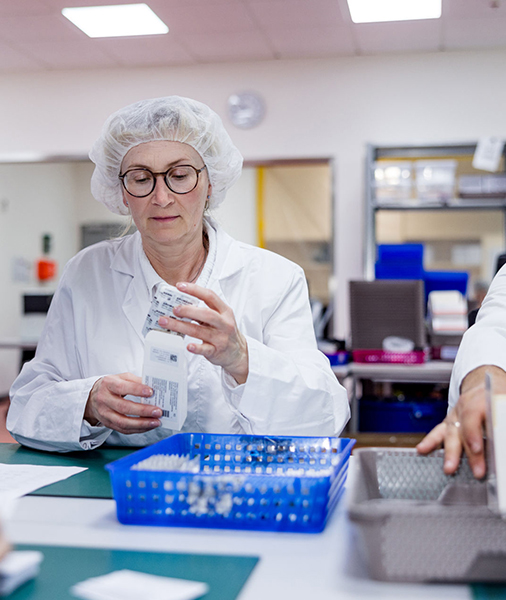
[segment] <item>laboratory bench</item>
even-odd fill
[[[238,596],[238,600],[258,600],[262,598],[285,600],[375,600],[408,599],[468,600],[474,596],[471,586],[447,584],[442,585],[396,584],[374,581],[368,578],[365,565],[358,553],[355,541],[355,531],[346,514],[346,494],[341,500],[322,534],[300,534],[208,529],[122,525],[117,521],[114,500],[108,499],[47,496],[38,494],[26,496],[20,499],[13,517],[5,526],[5,530],[12,543],[21,549],[35,545],[52,547],[48,553],[67,547],[70,559],[73,552],[72,548],[109,550],[114,549],[142,553],[170,553],[179,556],[181,560],[193,556],[206,561],[210,557],[242,557],[249,560],[259,559]],[[139,554],[139,556],[153,560],[153,554]],[[352,456],[349,477],[353,478],[353,460]],[[25,594],[22,598],[29,600],[30,596]]]
[[[449,384],[450,378],[454,362],[434,360],[419,364],[365,363],[359,363],[353,362],[346,365],[340,365],[332,368],[337,378],[348,387],[351,410],[351,419],[347,430],[352,438],[358,431],[359,401],[359,386],[362,380],[368,380],[384,383],[388,385],[393,382],[401,383],[440,384]]]

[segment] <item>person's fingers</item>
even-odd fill
[[[148,397],[152,395],[152,390],[148,386],[144,386],[140,378],[131,374],[126,373],[115,376],[107,376],[97,381],[90,395],[91,412],[96,422],[100,422],[105,426],[124,434],[141,433],[155,428],[161,425],[159,419],[162,415],[161,408],[148,404],[143,404],[126,399],[122,396],[129,394]]]
[[[192,343],[187,346],[188,351],[194,354],[203,356],[208,359],[213,357],[216,351],[216,347],[211,344],[204,342],[200,344]]]
[[[447,474],[454,474],[458,468],[462,454],[463,448],[460,436],[460,422],[447,419],[446,422],[446,430],[444,440],[444,472]]]
[[[153,395],[153,390],[149,387],[142,384],[142,381],[134,381],[118,376],[107,376],[103,378],[103,383],[107,390],[113,394],[120,396],[131,395],[136,396],[149,397]]]
[[[120,374],[119,373],[118,377],[137,383],[141,383],[142,382],[142,378],[133,374],[129,372],[125,372]]]
[[[129,417],[116,412],[108,407],[104,407],[104,409],[101,413],[101,421],[104,426],[124,434],[143,433],[160,426],[161,422],[157,419]]]
[[[203,301],[209,307],[219,312],[220,313],[225,311],[228,307],[228,306],[216,293],[209,289],[198,285],[184,282],[176,283],[176,286],[179,290],[189,294]]]
[[[209,325],[217,328],[221,327],[224,321],[222,315],[218,312],[206,306],[180,305],[173,309],[174,314],[179,318],[189,319],[196,322]]]
[[[196,323],[191,323],[168,317],[160,317],[159,321],[159,325],[171,331],[199,339],[207,338],[209,334],[209,326],[205,325],[200,325]]]
[[[447,426],[445,422],[442,422],[430,431],[416,447],[417,451],[421,454],[427,454],[432,451],[440,447],[445,439],[445,435]]]
[[[485,476],[486,470],[486,465],[483,438],[483,423],[484,416],[478,405],[472,405],[461,413],[461,436],[470,467],[475,477],[479,479]]]
[[[162,412],[160,408],[153,405],[136,402],[117,396],[112,396],[104,400],[103,404],[113,411],[123,415],[129,415],[137,417],[151,418],[152,417],[158,418],[162,416]]]

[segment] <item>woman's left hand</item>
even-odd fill
[[[224,369],[240,384],[245,383],[249,374],[248,359],[248,349],[246,339],[238,329],[232,309],[219,298],[213,291],[191,283],[178,283],[176,287],[181,291],[191,295],[203,301],[205,306],[180,305],[174,308],[174,314],[180,318],[192,319],[192,323],[162,316],[159,320],[160,326],[172,331],[202,340],[202,344],[190,343],[187,347],[189,352],[203,356],[213,364],[220,366]]]

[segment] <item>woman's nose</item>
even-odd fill
[[[165,182],[163,176],[156,176],[155,183],[155,187],[152,193],[152,203],[162,206],[166,206],[174,202],[174,195],[168,187]]]

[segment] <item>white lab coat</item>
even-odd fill
[[[210,220],[216,232],[215,262],[207,284],[234,310],[236,321],[248,344],[249,374],[246,384],[239,385],[220,368],[203,358],[189,353],[188,415],[182,431],[279,435],[338,435],[350,416],[346,390],[338,383],[325,356],[317,350],[304,273],[299,266],[273,253],[235,241]],[[149,445],[173,433],[162,427],[143,434],[123,435],[102,426],[92,427],[82,418],[92,385],[100,376],[128,372],[141,376],[143,357],[142,327],[150,305],[150,293],[140,267],[142,244],[139,232],[125,238],[99,243],[82,251],[69,261],[51,305],[35,358],[25,365],[12,387],[7,427],[17,441],[35,448],[54,451],[69,451],[93,448],[105,442],[117,445]]]
[[[495,365],[506,371],[506,265],[497,273],[479,310],[475,324],[466,331],[459,348],[452,372],[449,394],[449,407],[454,406],[458,400],[461,383],[467,374],[478,367],[486,365]]]

